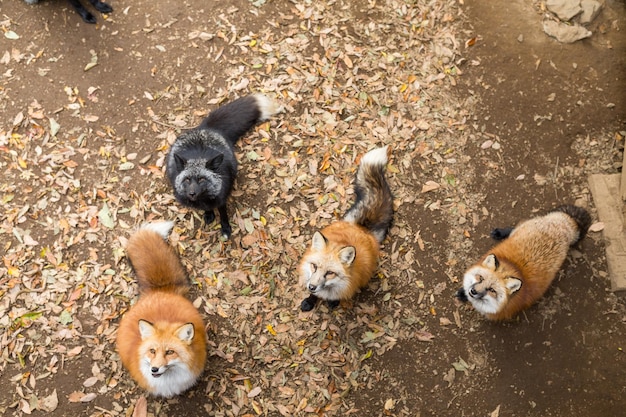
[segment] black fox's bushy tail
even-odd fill
[[[363,156],[356,176],[355,187],[356,198],[354,203],[344,216],[345,221],[356,223],[370,230],[380,244],[383,241],[393,221],[393,196],[385,177],[385,172],[388,159],[388,146],[374,149]]]
[[[165,241],[173,225],[173,222],[157,222],[145,224],[129,238],[126,248],[126,252],[137,278],[140,293],[147,293],[153,291],[173,292],[182,295],[186,294],[189,288],[189,281],[184,267],[174,248]]]
[[[254,94],[239,98],[218,108],[210,113],[202,122],[199,128],[210,129],[218,132],[233,146],[238,139],[251,129],[257,123],[268,119],[281,109],[276,103],[266,96],[261,94]]]
[[[590,215],[587,210],[581,207],[569,204],[567,204],[556,208],[554,211],[559,211],[564,213],[571,217],[577,224],[579,233],[578,238],[572,245],[576,244],[582,240],[585,236],[588,230],[592,223],[592,219]]]

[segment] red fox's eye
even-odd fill
[[[312,272],[316,272],[317,268],[317,265],[312,263],[310,265]]]
[[[151,354],[155,354],[156,352],[157,351],[153,348],[152,347],[149,351]]]
[[[496,293],[495,289],[492,288],[488,288],[487,291],[494,295],[497,295],[497,291]]]
[[[166,349],[165,355],[168,356],[173,355],[174,353],[174,351],[170,349],[168,349],[167,351]]]
[[[333,273],[335,272],[329,271],[325,273],[324,277],[328,279],[332,278],[337,274]]]

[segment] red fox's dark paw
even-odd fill
[[[490,234],[491,238],[497,241],[500,241],[505,239],[509,237],[514,228],[510,227],[505,227],[507,228],[496,228],[492,230]]]
[[[303,312],[307,312],[312,310],[315,306],[317,302],[318,298],[314,295],[311,295],[305,299],[301,302],[301,309]]]
[[[338,300],[327,300],[327,304],[329,308],[330,309],[332,310],[338,307],[340,303],[340,301]]]
[[[464,288],[462,287],[460,288],[459,288],[455,295],[455,296],[459,301],[464,302],[468,302],[467,294],[466,293]]]

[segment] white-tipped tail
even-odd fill
[[[362,158],[360,164],[363,165],[386,165],[388,161],[388,145],[380,148],[376,148],[366,153]]]
[[[264,121],[269,119],[270,117],[279,112],[282,111],[282,106],[280,106],[274,101],[268,97],[262,94],[254,94],[258,105],[259,110],[261,114],[259,118],[260,121]]]
[[[160,222],[144,223],[140,228],[140,230],[150,230],[155,232],[161,236],[165,239],[167,239],[174,225],[174,221],[158,221]]]

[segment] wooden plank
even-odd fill
[[[620,194],[623,201],[626,201],[626,151],[624,151],[623,154],[623,160],[621,177],[620,184]]]
[[[603,235],[606,242],[606,254],[612,289],[614,291],[626,291],[626,232],[624,229],[625,220],[624,213],[626,207],[622,199],[621,188],[621,174],[606,175],[594,174],[589,177],[589,183],[593,198],[598,212],[599,218],[605,225]]]

